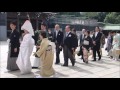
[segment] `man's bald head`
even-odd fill
[[[55,26],[55,30],[59,30],[60,28],[59,24],[56,24]]]
[[[65,28],[66,32],[69,32],[70,30],[70,25],[67,25]]]
[[[86,30],[84,29],[82,29],[82,34],[84,34]]]

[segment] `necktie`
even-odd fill
[[[58,31],[56,31],[56,36],[57,38]]]
[[[83,40],[85,36],[84,33],[82,38]]]
[[[96,31],[95,38],[97,36],[97,32]]]
[[[68,36],[68,32],[66,32],[66,38]]]

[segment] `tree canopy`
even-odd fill
[[[73,15],[77,17],[85,17],[89,19],[95,19],[99,21],[97,22],[102,22],[114,24],[120,24],[120,12],[56,12],[60,15]]]

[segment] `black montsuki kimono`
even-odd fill
[[[20,44],[19,39],[19,32],[16,30],[14,30],[10,35],[9,49],[8,57],[7,62],[7,69],[12,71],[17,70],[19,69],[16,63],[17,57],[18,57]],[[14,49],[17,48],[17,52],[14,52]]]
[[[10,57],[18,57],[19,50],[20,44],[19,40],[20,36],[18,31],[16,30],[14,30],[10,35],[10,46],[11,50],[10,53]],[[14,49],[17,48],[17,52],[14,52]]]

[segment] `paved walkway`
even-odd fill
[[[108,58],[107,55],[106,50],[105,52],[103,48],[103,56],[101,61],[91,62],[92,58],[90,56],[89,60],[89,64],[82,63],[84,62],[76,55],[76,63],[74,67],[73,68],[71,64],[69,60],[69,67],[63,67],[60,65],[53,65],[54,68],[56,72],[56,74],[55,78],[120,78],[120,63],[119,61],[115,61]],[[7,72],[6,68],[7,62],[8,46],[7,42],[0,42],[0,78],[33,78],[38,75],[39,75],[40,70],[38,69],[32,69],[32,73],[30,74],[22,75],[21,76],[20,71]],[[63,55],[62,51],[60,55],[61,63],[62,65],[64,61],[63,57]],[[31,63],[33,64],[34,57],[32,55],[31,58]],[[35,52],[35,47],[34,50]],[[54,61],[55,63],[55,60]]]

